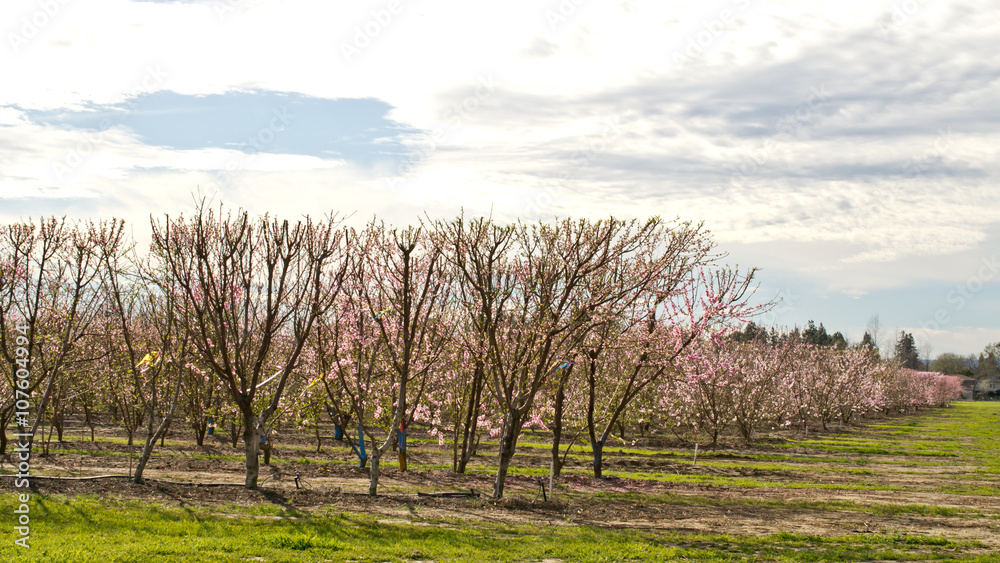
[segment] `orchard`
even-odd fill
[[[501,499],[524,432],[542,432],[550,439],[548,478],[558,478],[572,447],[588,446],[594,478],[603,477],[605,448],[651,435],[708,449],[730,434],[750,447],[774,431],[817,432],[948,404],[962,394],[959,378],[904,369],[864,346],[842,348],[806,345],[796,334],[775,331],[753,339],[739,338],[739,328],[770,307],[754,300],[755,271],[728,267],[703,225],[680,221],[567,220],[533,223],[462,217],[399,228],[375,220],[358,229],[332,218],[289,221],[200,205],[191,216],[152,218],[150,248],[137,248],[122,220],[76,224],[52,218],[3,226],[0,235],[0,453],[10,450],[9,433],[28,436],[32,452],[62,441],[66,420],[80,420],[93,434],[98,424],[114,424],[137,450],[127,469],[131,480],[142,484],[145,468],[168,433],[201,444],[217,431],[243,453],[246,489],[258,488],[261,452],[265,465],[290,428],[321,435],[320,423],[329,424],[369,478],[368,494],[375,497],[388,452],[396,452],[399,470],[407,470],[407,435],[432,436],[447,453],[453,473],[464,474],[484,441],[497,446],[491,496]]]

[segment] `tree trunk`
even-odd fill
[[[254,424],[253,415],[244,414],[244,424],[243,435],[245,450],[245,460],[246,468],[245,487],[248,489],[256,489],[259,472],[259,437]]]
[[[513,454],[512,449],[504,447],[502,447],[499,458],[499,466],[494,485],[493,498],[498,499],[502,498],[504,489],[506,476],[508,471],[510,462]]]
[[[460,425],[458,417],[456,417],[453,427],[453,445],[452,449],[453,459],[453,472],[458,473],[458,441],[459,429]]]
[[[34,438],[38,433],[39,428],[42,422],[42,418],[48,405],[53,390],[56,377],[58,371],[54,369],[51,374],[44,393],[41,400],[37,406],[37,411],[34,422],[30,430],[26,432],[22,430],[21,433],[31,434],[26,439],[27,448],[29,455],[34,443]],[[44,442],[44,431],[42,437]]]
[[[377,448],[373,448],[373,451],[370,457],[370,484],[368,493],[370,497],[377,497],[377,491],[379,476],[380,453]]]
[[[407,471],[406,435],[406,427],[401,425],[397,433],[397,439],[399,466],[400,471]]]
[[[622,410],[622,405],[613,413],[611,419],[598,440],[596,432],[597,422],[595,416],[597,379],[596,374],[596,361],[598,354],[597,350],[589,353],[590,359],[589,368],[587,372],[588,390],[587,423],[587,429],[592,449],[594,476],[598,479],[602,478],[603,449],[609,430]]]
[[[603,459],[603,451],[605,436],[602,436],[601,440],[597,441],[592,441],[591,444],[593,455],[594,478],[602,479]]]
[[[358,449],[357,454],[359,458],[360,468],[365,468],[369,458],[366,451],[365,445],[364,428],[363,424],[359,421],[359,428]],[[376,449],[373,437],[373,442],[372,446],[373,450],[378,450]]]
[[[143,480],[142,476],[145,468],[151,455],[155,440],[147,439],[146,444],[145,444],[140,457],[137,463],[133,479],[133,482],[137,484],[142,484]]]
[[[64,442],[64,415],[60,413],[59,415],[54,415],[52,421],[56,431],[57,435],[57,440],[60,444]]]
[[[195,434],[197,446],[203,446],[206,433],[207,429],[207,423],[203,422],[197,422],[192,424]]]
[[[165,438],[178,402],[181,384],[181,379],[178,378],[174,391],[170,408],[164,416],[159,426],[154,429],[154,409],[152,406],[148,409],[147,416],[147,433],[146,442],[139,460],[134,477],[134,481],[137,485],[142,483],[142,477],[144,469],[148,462],[157,439],[161,439],[161,448]]]
[[[563,467],[563,460],[559,454],[559,442],[558,438],[554,438],[553,446],[551,454],[550,475],[553,478],[558,478],[561,474],[561,470]]]
[[[50,431],[47,438],[45,438],[44,427],[44,423],[39,427],[43,441],[43,455],[48,457],[49,453],[49,449],[51,441],[53,427],[50,425]]]
[[[465,418],[461,451],[457,469],[457,473],[465,473],[468,464],[476,449],[476,433],[478,425],[478,413],[480,408],[483,388],[485,383],[484,371],[481,362],[477,364],[472,384],[472,392]]]
[[[499,466],[494,485],[493,498],[498,499],[502,498],[507,474],[511,460],[514,454],[518,435],[521,427],[521,413],[517,411],[512,411],[508,414],[509,420],[505,421],[503,433],[500,441],[499,462]]]
[[[319,423],[319,415],[317,414],[315,421],[314,427],[315,431],[315,436],[317,440],[317,448],[316,453],[320,453],[322,446],[321,435]]]
[[[152,408],[150,408],[148,413],[147,430],[147,435],[142,452],[136,466],[135,472],[133,476],[133,482],[137,484],[142,484],[142,474],[150,456],[155,443],[156,438],[153,427],[153,417]]]
[[[0,455],[5,454],[7,449],[8,439],[6,433],[6,429],[14,413],[13,407],[11,409],[0,414]]]
[[[230,434],[232,446],[233,448],[237,447],[240,430],[237,425],[235,418],[231,423],[231,427]]]
[[[553,438],[551,454],[550,478],[560,477],[562,466],[562,460],[560,456],[560,446],[562,430],[562,422],[564,409],[565,389],[565,379],[563,379],[557,388],[555,400],[552,429]]]
[[[93,419],[91,411],[89,407],[84,403],[85,423],[90,429],[92,443],[95,441],[95,428],[96,424]]]

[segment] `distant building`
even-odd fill
[[[973,394],[973,399],[982,400],[996,399],[1000,398],[1000,377],[992,377],[977,380],[975,383]]]
[[[971,377],[962,377],[961,383],[962,387],[962,400],[971,400],[974,398],[976,383],[976,379]]]

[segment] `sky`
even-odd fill
[[[913,333],[922,356],[977,353],[1000,338],[1000,189],[1000,3],[968,0],[816,1],[529,0],[488,2],[431,0],[3,0],[0,17],[0,222],[54,215],[83,219],[126,218],[138,238],[148,237],[150,218],[190,212],[197,197],[290,218],[335,212],[361,222],[376,216],[396,225],[466,214],[539,221],[562,217],[659,217],[704,223],[729,264],[759,268],[756,299],[776,302],[757,322],[778,327],[804,326],[811,319],[858,342],[875,314],[889,346],[900,329]]]

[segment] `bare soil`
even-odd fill
[[[485,445],[469,475],[429,467],[450,467],[451,449],[428,442],[411,442],[408,459],[412,470],[399,472],[393,452],[383,459],[379,498],[367,497],[368,474],[346,446],[327,439],[317,454],[314,436],[282,434],[270,466],[262,466],[258,490],[244,489],[242,451],[218,437],[199,447],[181,433],[169,437],[166,447],[157,447],[141,485],[128,482],[128,448],[111,428],[99,433],[101,440],[93,442],[79,429],[62,444],[52,444],[47,455],[37,455],[32,459],[33,491],[47,495],[85,495],[152,502],[175,507],[203,506],[221,514],[240,513],[235,507],[269,505],[285,509],[284,517],[294,518],[321,511],[374,514],[379,520],[448,524],[442,520],[638,528],[745,535],[764,535],[785,532],[831,536],[874,533],[940,536],[956,540],[976,540],[993,550],[1000,550],[1000,488],[996,494],[953,494],[940,491],[956,485],[997,489],[998,479],[962,459],[795,451],[768,444],[755,449],[731,447],[724,454],[699,458],[699,463],[651,450],[646,455],[608,450],[605,470],[617,475],[600,480],[584,473],[590,465],[586,457],[573,458],[557,480],[555,500],[543,500],[539,478],[515,474],[508,477],[505,500],[488,499],[494,481],[488,467],[495,461],[493,451]],[[525,448],[513,459],[516,467],[548,468],[547,450]],[[0,461],[0,492],[14,492],[10,454]],[[775,454],[802,457],[816,456],[816,462],[747,460],[745,454]],[[417,493],[480,492],[479,498],[435,498]],[[751,485],[729,485],[727,480],[752,479]],[[858,486],[887,487],[894,490],[856,490]],[[710,479],[706,482],[685,481],[686,477]]]

